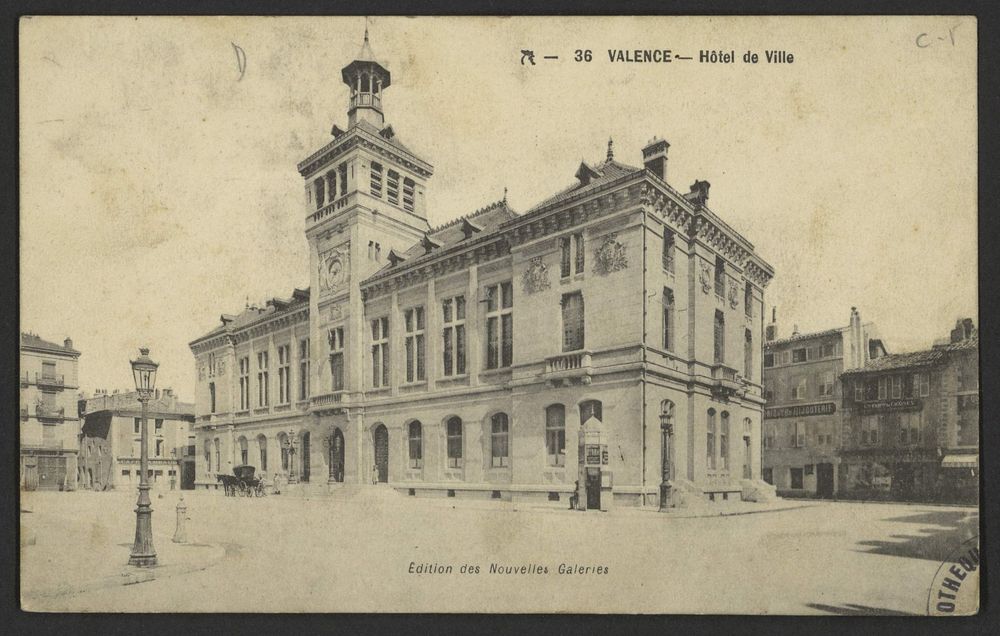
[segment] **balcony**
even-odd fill
[[[41,404],[36,405],[35,414],[37,419],[45,421],[63,421],[65,418],[65,407],[60,407],[48,406]]]
[[[712,368],[712,391],[715,396],[722,399],[727,399],[738,394],[742,394],[745,390],[745,383],[737,370],[722,363],[716,363]]]
[[[586,385],[591,384],[592,366],[592,352],[588,350],[580,350],[580,351],[564,353],[556,356],[550,356],[545,359],[545,369],[543,375],[544,380],[554,387],[572,383],[576,381]]]
[[[353,109],[359,107],[373,107],[381,110],[381,99],[379,94],[366,92],[355,92],[350,98],[349,109]]]
[[[350,401],[349,395],[347,391],[342,390],[315,396],[310,399],[313,410],[338,410],[344,408]]]
[[[61,390],[65,387],[64,375],[60,375],[40,373],[35,373],[35,384],[40,388],[45,388]]]

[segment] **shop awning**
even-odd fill
[[[942,468],[978,468],[978,455],[946,455],[943,459],[941,465]]]

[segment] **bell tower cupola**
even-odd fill
[[[390,86],[390,72],[385,66],[376,60],[369,43],[368,30],[366,26],[362,48],[353,61],[343,68],[342,73],[343,82],[350,88],[350,97],[348,115],[349,119],[348,123],[349,129],[361,121],[366,121],[381,129],[384,123],[384,117],[381,100],[383,90]]]

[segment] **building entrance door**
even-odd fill
[[[388,483],[388,453],[389,447],[388,436],[388,432],[385,426],[380,424],[376,428],[373,433],[375,466],[377,470],[377,479],[379,483]]]
[[[600,469],[594,468],[587,468],[586,479],[587,510],[600,510],[601,486],[601,480]]]
[[[38,489],[59,489],[62,485],[65,479],[66,473],[66,458],[57,456],[38,456]]]
[[[825,498],[832,498],[834,494],[834,487],[833,464],[829,463],[821,463],[816,465],[817,492],[817,496]]]
[[[307,431],[302,434],[301,449],[302,449],[301,470],[301,482],[309,482],[311,466],[310,455],[310,433]]]
[[[181,482],[180,486],[182,490],[194,490],[195,474],[195,462],[191,461],[186,461],[182,463],[181,476]]]
[[[342,432],[339,428],[335,428],[330,440],[329,451],[329,482],[344,482],[344,440]]]

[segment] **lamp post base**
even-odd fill
[[[136,509],[136,529],[135,538],[128,564],[139,567],[151,567],[157,565],[157,557],[153,544],[151,524],[152,509],[148,494],[149,487],[146,483],[139,486],[140,493]]]
[[[672,487],[668,482],[660,483],[659,504],[658,511],[663,512],[669,511],[673,507],[672,496]]]

